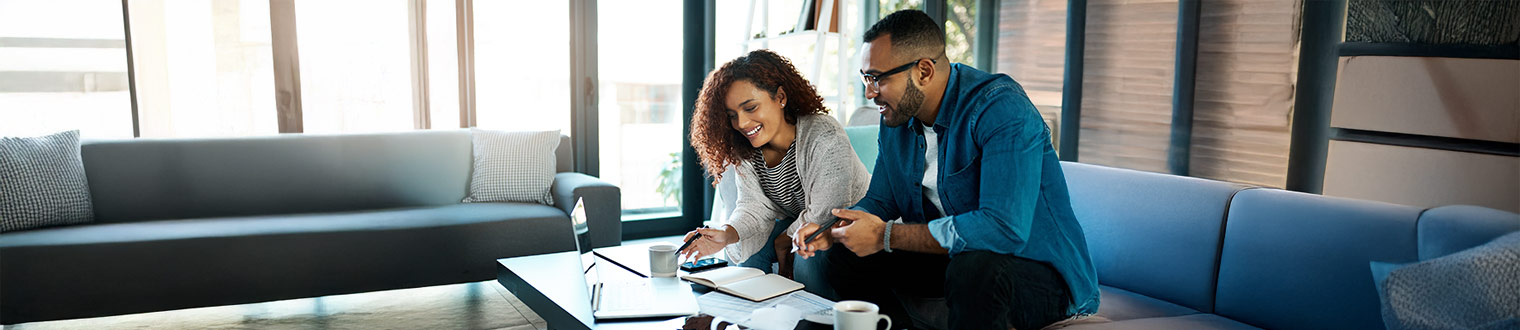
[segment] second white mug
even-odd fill
[[[658,244],[649,247],[650,267],[652,277],[674,277],[677,272],[677,263],[676,246],[667,244]]]
[[[836,302],[833,309],[834,317],[834,329],[839,330],[876,330],[880,320],[886,320],[886,329],[892,329],[892,322],[889,316],[879,314],[879,307],[872,303],[864,301],[852,300]]]

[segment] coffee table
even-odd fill
[[[497,259],[498,282],[547,323],[550,329],[621,329],[680,328],[684,323],[684,317],[603,321],[598,321],[593,318],[586,282],[579,269],[579,253],[575,251]],[[637,265],[648,266],[646,245],[634,245],[596,249],[599,253],[614,258],[619,258],[618,262],[639,269]],[[614,280],[638,278],[635,274],[619,267],[600,267],[603,279]],[[829,326],[802,320],[796,329],[825,329]],[[691,284],[695,296],[710,292],[709,288],[699,285]],[[642,252],[643,259],[637,258],[640,254],[634,252]],[[628,260],[619,256],[629,256]]]

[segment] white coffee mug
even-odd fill
[[[651,276],[656,277],[674,277],[678,266],[677,261],[676,246],[667,244],[656,244],[648,248],[650,263],[650,268]]]
[[[886,329],[892,329],[892,320],[886,315],[880,315],[878,306],[869,302],[854,300],[836,302],[833,307],[834,321],[834,329],[839,330],[877,330],[878,320],[885,320],[887,325]]]

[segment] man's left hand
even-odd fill
[[[863,211],[847,209],[833,209],[832,214],[849,223],[848,225],[832,228],[831,233],[838,243],[843,245],[858,256],[867,256],[883,250],[882,241],[885,224],[879,217]]]

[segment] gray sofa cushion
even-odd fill
[[[569,219],[563,211],[551,206],[517,203],[481,203],[428,207],[336,213],[170,220],[53,228],[7,234],[0,242],[0,306],[0,320],[8,324],[37,320],[108,315],[317,296],[494,279],[494,259],[507,257],[573,250]]]
[[[92,221],[93,217],[91,199],[80,154],[79,131],[75,130],[45,136],[21,138],[6,137],[0,138],[0,233],[43,227],[84,223]]]
[[[464,197],[468,185],[471,153],[469,132],[461,130],[345,135],[287,135],[242,138],[91,141],[83,145],[83,160],[93,196],[97,221],[106,223],[170,219],[347,211],[456,204]]]

